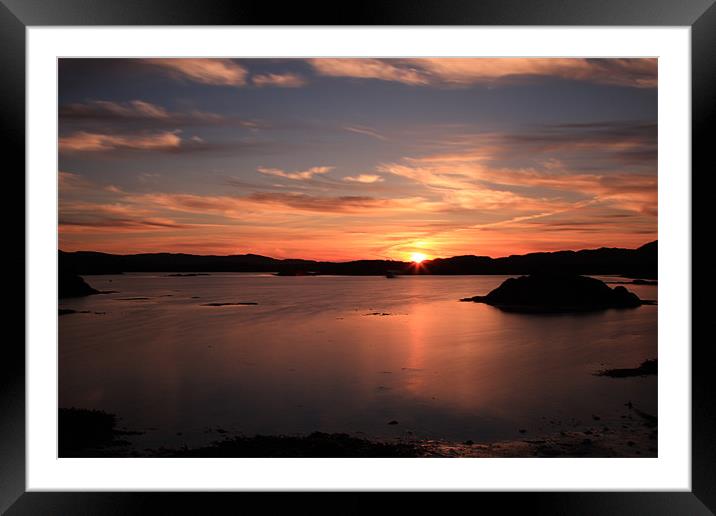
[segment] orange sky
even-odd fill
[[[182,252],[201,254],[260,254],[268,256],[331,260],[386,258],[406,260],[416,251],[431,257],[471,254],[498,256],[538,251],[600,247],[637,247],[657,237],[656,64],[654,60],[513,59],[335,60],[192,60],[88,60],[60,65],[60,249],[119,253]]]

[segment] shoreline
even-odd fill
[[[353,434],[316,432],[292,435],[230,435],[202,446],[173,448],[165,447],[140,449],[127,439],[144,432],[116,428],[117,416],[100,411],[80,409],[59,409],[64,416],[60,429],[59,457],[211,458],[267,457],[370,458],[463,458],[612,457],[633,458],[658,456],[658,417],[645,413],[628,403],[618,423],[603,423],[595,415],[590,425],[567,425],[560,423],[560,430],[515,439],[499,440],[489,442],[455,441],[399,437],[391,439],[367,438]],[[101,439],[82,443],[81,434],[90,432],[96,436],[99,426]]]

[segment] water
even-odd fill
[[[121,416],[121,426],[146,432],[134,440],[137,446],[201,445],[218,438],[217,431],[246,434],[295,434],[316,431],[343,432],[377,438],[408,436],[431,439],[489,441],[515,439],[522,428],[534,435],[551,432],[550,421],[578,424],[598,415],[603,423],[617,422],[628,400],[648,413],[657,414],[657,377],[614,379],[592,375],[598,369],[635,366],[657,355],[657,306],[585,314],[531,315],[505,313],[489,305],[458,302],[463,297],[484,294],[501,283],[506,276],[423,276],[388,279],[381,277],[280,277],[260,274],[218,273],[207,276],[169,277],[163,274],[131,274],[86,277],[94,288],[119,292],[61,301],[60,307],[99,313],[65,315],[59,318],[59,406],[101,409]],[[657,286],[626,286],[644,299],[656,299]],[[257,302],[256,306],[200,306],[211,302]]]

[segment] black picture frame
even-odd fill
[[[25,29],[32,26],[131,25],[458,25],[690,26],[692,42],[692,275],[701,245],[693,237],[700,228],[704,232],[710,220],[696,217],[693,209],[697,196],[708,195],[704,179],[716,169],[716,160],[707,131],[716,121],[716,6],[712,0],[453,0],[443,1],[409,0],[347,4],[264,3],[254,0],[189,2],[178,0],[0,0],[0,103],[6,191],[23,205],[19,207],[6,204],[6,229],[13,243],[5,279],[9,292],[23,292],[23,302],[13,301],[15,326],[25,317],[24,278],[15,271],[25,268],[25,225],[19,225],[17,214],[24,211],[24,176],[17,172],[25,167]],[[25,492],[25,358],[24,325],[19,336],[3,338],[0,404],[0,511],[9,514],[101,514],[154,513],[188,513],[235,512],[246,510],[248,501],[259,502],[262,512],[309,509],[313,512],[347,513],[370,512],[384,508],[384,497],[375,493],[331,495],[310,493],[271,495],[228,493],[56,493]],[[716,383],[711,372],[714,356],[712,339],[699,340],[693,337],[691,342],[671,342],[664,345],[692,346],[692,488],[691,492],[529,493],[473,493],[466,502],[477,508],[499,507],[501,512],[524,511],[551,514],[716,514]],[[699,294],[710,288],[713,280],[705,277],[692,284],[692,316],[692,335],[704,325],[706,305],[696,303]],[[410,499],[423,510],[444,502],[418,494]],[[713,321],[705,329],[714,329]]]

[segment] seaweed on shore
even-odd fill
[[[239,436],[216,442],[204,447],[195,448],[173,449],[162,448],[153,453],[156,457],[244,457],[265,458],[269,457],[312,458],[343,457],[351,458],[426,457],[426,450],[419,445],[403,442],[389,442],[373,441],[356,437],[343,433],[332,433],[314,432],[305,436],[267,435],[257,435],[253,437]]]
[[[362,458],[472,457],[596,457],[651,456],[657,452],[655,448],[657,417],[638,410],[630,402],[627,406],[643,419],[643,425],[622,425],[622,430],[611,430],[605,426],[600,430],[595,427],[543,435],[536,438],[482,443],[470,440],[460,443],[437,440],[402,440],[388,441],[372,440],[343,433],[314,432],[307,435],[277,435],[235,436],[194,448],[184,446],[180,448],[136,449],[120,437],[142,433],[116,430],[117,416],[97,410],[60,409],[59,429],[59,457],[99,457],[216,458],[246,457],[261,458],[327,458],[331,457]],[[224,435],[226,430],[216,430]]]

